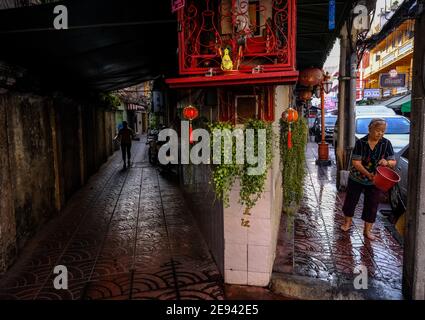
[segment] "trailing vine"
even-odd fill
[[[230,164],[226,164],[224,160],[224,143],[221,143],[221,164],[217,164],[213,166],[212,175],[212,183],[216,196],[220,200],[222,200],[225,207],[229,207],[229,194],[232,187],[241,169],[241,165],[236,164],[236,147],[234,142],[232,145],[232,161]],[[217,122],[209,124],[209,129],[211,133],[215,130],[222,130],[227,129],[233,131],[235,128],[233,124],[229,122]],[[213,147],[213,139],[211,139],[211,147]]]
[[[307,142],[308,127],[307,122],[304,118],[300,118],[299,120],[291,124],[292,138],[292,148],[287,148],[287,141],[288,123],[280,119],[280,127],[281,131],[280,138],[280,147],[282,166],[283,203],[284,212],[292,213],[294,206],[300,205],[303,195],[303,187],[305,172],[305,150]]]
[[[254,206],[264,190],[264,186],[267,176],[267,171],[271,164],[273,156],[273,149],[272,128],[271,124],[261,120],[251,119],[246,122],[244,129],[254,129],[254,155],[258,157],[258,147],[262,148],[262,145],[259,146],[258,135],[258,129],[266,129],[266,139],[265,143],[266,153],[266,167],[262,175],[248,175],[248,168],[255,168],[258,164],[250,165],[245,159],[244,164],[236,164],[236,139],[233,137],[232,152],[232,161],[228,164],[224,164],[224,143],[221,144],[221,164],[213,165],[212,176],[212,184],[216,195],[218,199],[222,200],[225,207],[229,207],[229,196],[231,189],[237,178],[239,178],[241,186],[239,203],[245,206],[247,212]],[[217,129],[219,130],[228,129],[231,133],[235,128],[234,124],[227,122],[217,122],[209,125],[210,133]],[[246,143],[244,153],[246,153]],[[214,143],[212,138],[211,144]]]
[[[258,156],[258,150],[265,147],[266,153],[265,171],[260,175],[249,175],[247,170],[251,167],[255,167],[258,165],[250,165],[246,160],[241,172],[240,177],[241,185],[239,202],[246,207],[246,210],[253,208],[263,192],[268,170],[272,162],[273,156],[273,133],[271,124],[257,119],[249,119],[245,125],[245,129],[255,129],[254,140],[254,152],[255,156]],[[258,137],[258,129],[262,129],[266,130],[266,139],[265,144],[259,144]]]

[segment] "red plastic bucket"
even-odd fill
[[[391,169],[387,167],[382,166],[378,166],[380,167],[377,167],[377,172],[375,176],[374,177],[374,182],[376,187],[381,190],[385,192],[392,188],[392,187],[400,181],[400,177],[396,172]]]

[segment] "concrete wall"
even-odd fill
[[[224,263],[226,283],[234,284],[260,286],[267,286],[270,280],[276,253],[276,248],[282,208],[282,179],[279,149],[275,149],[273,162],[268,174],[264,192],[255,207],[251,209],[249,219],[249,227],[243,226],[240,220],[248,218],[244,214],[244,208],[238,203],[240,186],[236,182],[230,193],[230,207],[224,209],[224,228],[225,254]],[[277,86],[275,93],[275,113],[276,117],[273,123],[273,129],[277,140],[280,132],[279,125],[279,116],[283,111],[283,106],[289,106],[289,86]],[[278,147],[278,141],[274,141]]]
[[[270,280],[276,255],[276,248],[282,208],[282,176],[279,150],[275,149],[273,162],[268,174],[264,193],[255,206],[250,212],[250,216],[244,215],[244,208],[238,203],[240,186],[237,181],[230,193],[230,206],[225,209],[220,201],[214,201],[215,196],[210,184],[210,169],[209,165],[199,166],[182,166],[181,183],[186,195],[190,195],[187,199],[193,210],[194,215],[217,263],[224,276],[226,283],[246,285],[267,286]],[[275,92],[274,110],[276,118],[272,125],[276,140],[280,135],[279,117],[289,104],[289,86],[277,86]],[[249,227],[242,226],[242,219],[249,219]],[[280,141],[275,141],[278,147]]]
[[[223,217],[223,207],[222,202],[217,200],[213,189],[210,183],[211,179],[211,169],[210,165],[181,165],[180,184],[185,196],[186,200],[208,246],[221,273],[224,274],[224,240]]]
[[[81,103],[69,98],[61,97],[49,98],[31,95],[15,94],[0,95],[0,273],[7,269],[28,239],[50,218],[59,212],[66,202],[105,161],[112,152],[112,141],[115,125],[115,116],[112,112],[88,103]]]

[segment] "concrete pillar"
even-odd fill
[[[406,217],[406,228],[404,260],[403,277],[403,291],[408,298],[423,300],[425,299],[425,211],[425,199],[422,194],[425,194],[425,43],[420,35],[425,32],[425,12],[416,20],[415,31],[415,44],[413,74],[412,106],[411,117],[411,131],[410,138],[408,187],[409,193]],[[424,5],[425,1],[419,1]]]
[[[226,283],[257,286],[267,286],[270,280],[276,253],[276,247],[282,209],[282,177],[280,161],[280,153],[278,149],[274,151],[274,157],[272,165],[268,172],[265,188],[262,196],[258,201],[255,207],[251,209],[250,216],[244,215],[244,208],[238,202],[240,189],[236,181],[230,193],[230,207],[224,209],[224,239],[225,243],[224,274]],[[289,86],[277,86],[275,93],[274,111],[275,117],[273,124],[273,131],[278,138],[280,131],[279,118],[283,111],[289,104]],[[241,222],[247,218],[249,222],[249,227]]]
[[[345,170],[345,159],[344,155],[345,149],[345,132],[346,128],[345,123],[346,100],[347,92],[346,93],[347,71],[346,64],[345,62],[347,57],[348,43],[348,38],[347,29],[345,24],[341,31],[340,42],[341,40],[340,49],[339,86],[338,109],[338,121],[337,142],[336,149],[337,169],[338,167],[337,176],[337,186],[339,189],[340,181],[340,170]]]
[[[7,132],[8,130],[7,111],[7,107],[4,99],[0,97],[0,177],[0,274],[6,271],[8,267],[13,260],[16,254],[16,222],[14,212],[14,206],[12,186],[9,153],[9,144]]]

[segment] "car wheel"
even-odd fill
[[[396,185],[390,190],[389,195],[389,201],[394,214],[397,215],[397,216],[402,214],[405,210],[403,204],[400,199],[401,199],[400,191],[398,185]]]

